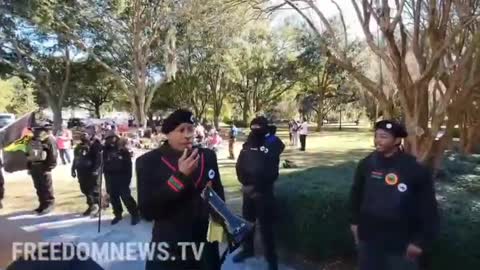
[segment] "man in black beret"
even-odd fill
[[[254,223],[258,220],[264,248],[264,253],[268,264],[269,270],[274,270],[278,269],[277,255],[275,249],[273,228],[275,208],[274,183],[278,179],[279,171],[279,158],[285,147],[282,141],[275,135],[276,131],[276,127],[269,124],[268,120],[264,117],[260,116],[252,120],[250,127],[251,131],[246,141],[243,146],[237,161],[236,167],[237,177],[242,184],[243,198],[242,214],[249,221]],[[254,238],[253,234],[245,241],[242,251],[236,255],[232,260],[236,263],[241,262],[250,257],[254,256]]]
[[[41,215],[49,213],[53,210],[55,200],[52,182],[52,170],[56,167],[58,154],[57,145],[55,139],[48,133],[51,129],[51,125],[45,124],[41,124],[33,129],[33,137],[27,146],[27,168],[29,173],[32,177],[39,201],[39,206],[34,211]]]
[[[167,269],[221,270],[218,247],[218,243],[207,243],[207,233],[210,213],[208,204],[202,199],[200,194],[208,183],[223,200],[224,198],[224,190],[222,185],[218,167],[216,154],[212,150],[193,147],[195,118],[191,112],[187,110],[179,109],[171,114],[164,122],[162,126],[162,132],[167,136],[167,141],[157,149],[151,151],[139,157],[136,162],[138,205],[141,216],[145,219],[154,221],[151,244],[155,251],[155,259],[146,261],[146,270]],[[163,242],[168,244],[166,257],[157,249],[158,245]],[[195,243],[185,250],[180,246],[180,242]],[[203,251],[197,257],[193,248],[197,250],[203,246]]]
[[[437,205],[431,172],[425,167],[417,162],[415,157],[400,150],[402,139],[408,135],[403,125],[393,121],[385,120],[376,123],[374,141],[376,150],[359,162],[355,175],[350,197],[351,213],[351,228],[359,254],[359,270],[369,270],[418,269],[418,261],[421,255],[431,247],[438,221]]]

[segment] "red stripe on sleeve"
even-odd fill
[[[178,187],[175,187],[172,183],[171,184],[168,180],[167,183],[170,187],[172,189],[177,192],[178,192],[180,191],[176,188]]]

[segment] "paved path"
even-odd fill
[[[28,212],[13,213],[5,216],[11,221],[28,231],[34,231],[39,233],[45,241],[80,243],[95,243],[99,244],[107,242],[124,243],[134,241],[141,244],[142,246],[150,241],[151,235],[152,224],[144,221],[134,227],[129,224],[130,221],[128,216],[118,224],[114,226],[110,226],[111,214],[109,208],[102,216],[103,219],[100,233],[97,232],[98,220],[96,219],[86,218],[78,214],[69,214],[53,213],[43,216],[34,215]],[[139,254],[135,252],[134,256],[135,260],[131,260],[127,261],[119,259],[113,260],[107,260],[103,258],[92,258],[96,261],[106,270],[119,270],[144,269],[144,263],[146,262],[139,259]],[[267,269],[267,266],[263,258],[252,258],[240,264],[234,264],[231,259],[232,255],[229,255],[221,269],[227,270],[254,270]],[[218,151],[219,166],[226,162],[233,162],[226,159],[228,155],[228,146],[226,140],[223,145]],[[25,171],[8,174],[8,181],[23,181],[30,178]],[[237,210],[241,204],[241,197],[232,197],[227,203]],[[68,175],[69,171],[69,166],[58,166],[55,173],[63,175]],[[285,266],[281,266],[280,270],[295,270]],[[237,143],[237,153],[239,150],[241,143]]]
[[[67,242],[76,244],[83,243],[82,245],[93,243],[100,245],[103,243],[125,243],[133,241],[141,246],[143,246],[150,241],[151,235],[152,224],[144,221],[135,226],[131,226],[129,217],[125,217],[120,223],[114,226],[110,225],[111,216],[102,221],[101,232],[98,234],[98,220],[89,218],[83,217],[78,214],[51,214],[40,217],[29,213],[18,213],[6,216],[8,219],[24,229],[33,232],[38,232],[45,241],[60,242]],[[144,269],[145,261],[141,260],[139,256],[139,252],[135,252],[129,260],[123,260],[119,258],[110,260],[99,257],[92,258],[106,270],[121,270]],[[225,270],[247,270],[266,269],[266,264],[263,258],[253,258],[241,264],[234,264],[231,260],[230,254],[222,268]],[[279,269],[286,270],[294,270],[294,269],[283,266]]]

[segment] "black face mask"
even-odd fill
[[[251,131],[252,135],[258,138],[264,137],[268,134],[268,130],[264,128],[257,128],[255,129],[251,129]]]

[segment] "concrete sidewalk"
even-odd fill
[[[39,216],[28,213],[20,213],[7,216],[8,219],[27,231],[39,233],[44,240],[50,242],[64,242],[76,244],[83,243],[79,246],[92,243],[96,243],[99,247],[103,243],[116,243],[116,244],[132,242],[137,243],[142,247],[149,242],[151,237],[152,223],[148,223],[143,221],[135,226],[130,226],[130,219],[127,215],[121,222],[114,226],[110,225],[111,215],[105,215],[106,219],[102,221],[100,234],[98,231],[98,219],[93,219],[75,214],[51,214],[43,216]],[[108,260],[105,258],[92,258],[106,270],[119,270],[144,269],[145,261],[140,258],[140,246],[129,260],[122,260],[121,258]],[[254,270],[267,269],[266,262],[261,258],[252,258],[240,264],[234,264],[231,259],[233,255],[229,255],[223,265],[222,270]],[[282,265],[279,269],[284,270],[295,270]]]

